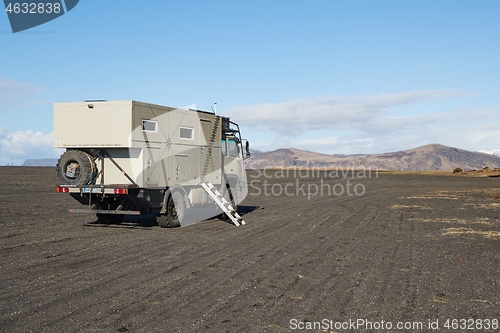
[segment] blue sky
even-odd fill
[[[6,13],[0,15],[0,166],[10,162],[20,166],[26,158],[58,157],[60,152],[52,148],[52,103],[102,99],[113,100],[130,99],[177,107],[194,104],[200,109],[210,110],[212,103],[217,102],[217,112],[239,123],[244,137],[249,139],[253,148],[263,150],[291,147],[332,154],[379,153],[408,149],[431,143],[438,143],[474,151],[500,151],[500,86],[499,1],[194,1],[99,1],[81,0],[74,9],[56,20],[23,32],[12,34]]]

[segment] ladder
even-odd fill
[[[208,172],[209,167],[211,159],[212,153],[218,128],[218,125],[220,121],[221,116],[216,116],[212,130],[210,141],[208,145],[208,149],[204,164],[202,171],[201,180],[203,182]]]
[[[246,223],[241,216],[237,213],[236,209],[232,206],[231,202],[227,201],[225,197],[220,193],[214,185],[209,182],[202,182],[201,185],[211,197],[230,219],[235,226],[245,225]]]

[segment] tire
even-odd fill
[[[57,176],[61,184],[66,185],[84,185],[93,184],[97,177],[97,167],[94,158],[89,154],[83,151],[77,150],[67,150],[59,159],[56,168]]]
[[[185,203],[182,194],[178,192],[173,192],[169,197],[167,204],[167,210],[166,214],[162,214],[158,215],[156,219],[159,226],[163,228],[169,228],[180,227],[186,211]]]
[[[119,224],[123,221],[124,215],[122,214],[96,214],[97,217],[99,222],[105,224]]]

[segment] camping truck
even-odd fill
[[[95,213],[102,223],[120,223],[125,215],[156,214],[157,223],[162,227],[175,227],[196,222],[219,215],[229,219],[237,226],[245,223],[237,211],[237,205],[246,197],[248,190],[243,159],[250,157],[248,141],[242,140],[238,124],[225,117],[209,112],[185,108],[175,108],[129,100],[119,101],[91,101],[54,104],[54,147],[66,149],[57,162],[56,170],[58,179],[57,192],[69,194],[86,207],[68,210],[75,213]]]

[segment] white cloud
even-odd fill
[[[446,121],[448,114],[432,114],[415,117],[391,117],[394,113],[390,108],[405,105],[435,101],[443,99],[472,96],[459,90],[440,89],[442,90],[426,90],[412,91],[395,94],[369,94],[357,96],[328,96],[319,98],[305,99],[272,104],[267,103],[251,106],[239,106],[230,111],[231,116],[246,126],[261,128],[269,128],[287,136],[293,136],[310,131],[325,129],[357,129],[368,132],[393,130],[410,124],[417,125],[416,121],[422,123]]]
[[[474,143],[478,142],[487,141],[499,142],[500,140],[500,134],[498,130],[494,131],[489,131],[485,130],[487,131],[475,132],[470,134],[465,137],[465,139],[469,142]]]
[[[338,135],[338,142],[327,143],[323,144],[319,141],[315,143],[304,140],[296,140],[292,146],[301,149],[321,152],[331,154],[353,154],[357,153],[370,154],[390,152],[410,149],[429,144],[436,143],[472,151],[488,150],[494,152],[498,146],[498,142],[500,142],[500,133],[496,134],[496,138],[493,136],[495,128],[499,122],[498,118],[491,116],[484,119],[484,122],[475,122],[467,123],[468,119],[463,119],[461,123],[447,123],[430,124],[414,127],[403,127],[398,130],[384,132],[370,133],[355,131]],[[482,135],[487,132],[489,135]]]
[[[307,139],[301,140],[300,143],[306,145],[327,145],[338,144],[339,142],[339,138],[337,137],[320,137],[322,138],[317,138]]]
[[[13,101],[22,97],[42,92],[44,88],[37,87],[29,83],[22,82],[13,80],[6,78],[0,78],[0,101],[4,102],[9,101]]]
[[[60,150],[53,148],[53,133],[45,134],[41,132],[36,132],[29,130],[27,131],[17,131],[13,133],[0,135],[0,163],[4,164],[4,162],[11,163],[15,161],[17,165],[21,163],[26,159],[33,158],[57,158],[60,154]]]
[[[479,150],[479,152],[493,155],[498,156],[500,156],[500,147],[499,149],[483,150]]]
[[[261,104],[253,106],[244,106],[233,109],[231,117],[243,127],[245,136],[251,138],[253,133],[258,133],[259,149],[268,150],[290,147],[330,154],[381,153],[409,149],[429,144],[436,143],[474,151],[482,149],[495,149],[500,139],[498,128],[500,121],[500,109],[496,106],[484,106],[461,108],[454,107],[456,100],[449,103],[448,99],[475,96],[458,90],[421,90],[394,94],[371,94],[356,96],[329,96],[320,98],[299,100],[273,104]],[[450,106],[434,103],[443,99]],[[263,141],[264,137],[269,138],[267,146]],[[411,113],[404,107],[410,105]],[[430,112],[437,109],[436,105],[440,108],[438,112]]]

